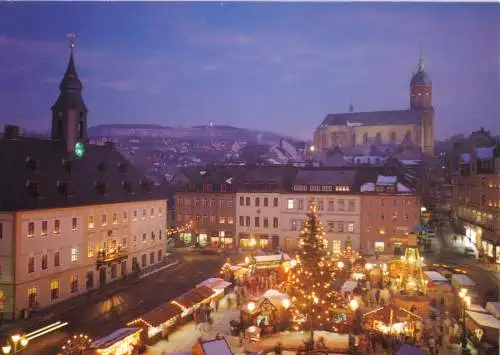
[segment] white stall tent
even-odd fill
[[[233,355],[233,353],[229,345],[225,339],[226,338],[218,338],[220,339],[216,339],[205,341],[200,342],[201,347],[205,355]]]
[[[469,277],[467,275],[461,274],[453,274],[452,277],[452,285],[458,288],[464,287],[465,288],[475,287],[476,285],[474,281]]]
[[[449,283],[449,280],[444,277],[443,275],[436,271],[424,271],[424,274],[427,279],[434,283],[438,284],[445,283]]]
[[[499,320],[490,314],[467,311],[467,316],[471,318],[475,323],[482,327],[484,327],[496,329],[500,329],[500,320]]]
[[[480,313],[484,313],[488,314],[489,313],[485,308],[478,304],[471,304],[468,309],[470,311]]]
[[[486,305],[486,310],[491,313],[491,314],[497,318],[500,318],[500,302],[488,302]]]
[[[356,287],[358,286],[358,282],[353,280],[348,280],[342,285],[341,290],[342,293],[353,292]]]

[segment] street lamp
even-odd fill
[[[462,354],[468,354],[467,343],[467,337],[466,316],[466,312],[469,307],[470,307],[471,301],[471,297],[467,295],[468,290],[464,288],[462,288],[459,293],[459,296],[463,305],[462,324],[463,328],[462,333]]]
[[[22,336],[19,334],[15,334],[10,337],[10,343],[12,344],[7,343],[7,345],[3,346],[2,349],[3,354],[15,354],[26,347],[28,343],[28,339],[26,337]]]

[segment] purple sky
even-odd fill
[[[436,113],[437,138],[441,139],[457,132],[469,132],[482,126],[498,133],[500,118],[500,7],[496,4],[341,4],[309,3],[295,4],[273,3],[25,3],[3,2],[0,7],[0,122],[14,123],[30,129],[49,131],[50,107],[58,96],[58,83],[64,72],[68,57],[66,32],[77,32],[76,64],[84,85],[84,98],[89,109],[89,125],[108,123],[148,123],[168,125],[224,124],[278,132],[302,138],[310,138],[327,113],[346,112],[351,102],[356,111],[403,109],[409,106],[409,81],[418,61],[419,44],[423,43],[426,68],[432,78]]]

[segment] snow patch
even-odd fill
[[[479,160],[488,160],[493,159],[495,147],[479,147],[481,148],[476,148],[476,153]]]
[[[397,181],[397,177],[395,176],[390,176],[378,175],[376,184],[379,185],[391,185],[396,184]]]
[[[408,187],[398,182],[397,185],[397,191],[400,192],[413,192],[411,191],[413,190]]]

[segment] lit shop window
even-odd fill
[[[59,281],[55,280],[53,280],[50,285],[51,289],[51,300],[53,301],[58,299],[59,297]]]
[[[375,251],[378,252],[384,252],[384,242],[378,241],[374,243]]]

